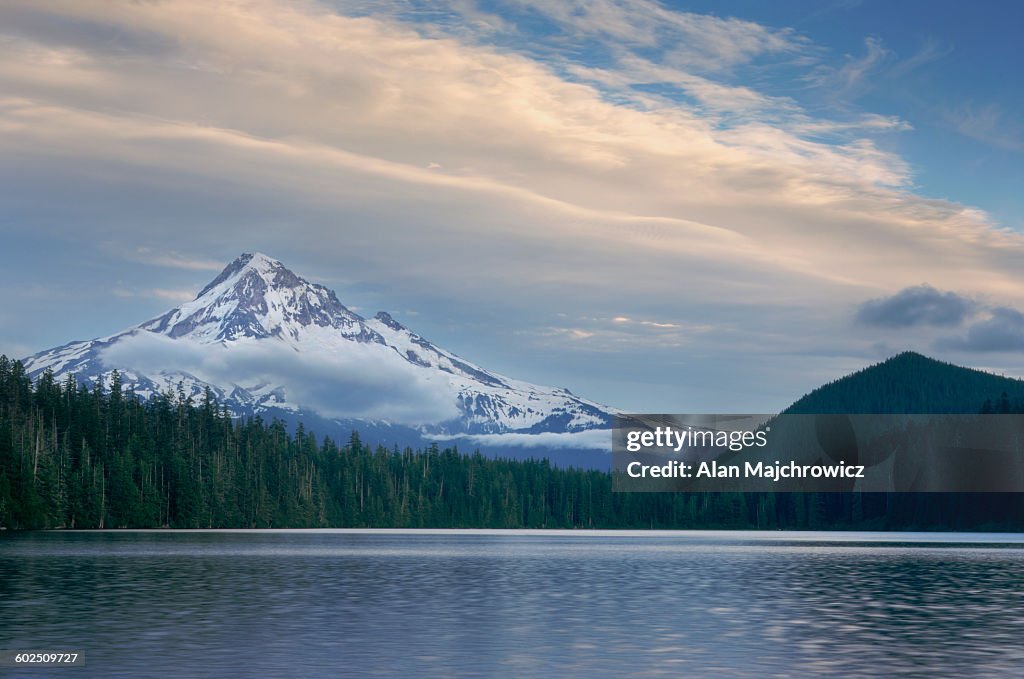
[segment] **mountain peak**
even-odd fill
[[[827,413],[866,414],[893,414],[978,413],[986,400],[998,398],[1005,391],[1010,397],[1024,399],[1024,381],[960,366],[925,356],[914,351],[904,351],[880,362],[833,381],[814,390],[797,401],[784,411],[788,413],[817,414]]]
[[[916,361],[924,361],[936,363],[943,363],[940,360],[934,359],[912,350],[905,350],[890,357],[881,363],[885,364],[897,362]]]
[[[144,329],[165,334],[173,338],[187,336],[203,341],[229,341],[247,337],[253,338],[276,337],[296,341],[304,330],[311,327],[332,328],[362,340],[372,339],[372,332],[363,326],[363,319],[342,305],[332,291],[299,277],[278,260],[259,252],[245,252],[235,259],[215,278],[201,290],[195,299],[143,325]]]
[[[244,252],[238,257],[236,261],[241,260],[247,260],[254,265],[258,265],[266,263],[272,265],[281,265],[280,261],[261,252],[255,251],[250,252]]]
[[[242,254],[225,267],[219,275],[200,291],[196,298],[198,300],[231,279],[234,285],[248,275],[254,275],[264,280],[267,285],[274,286],[294,287],[304,281],[288,269],[278,260],[259,252],[247,252]]]
[[[283,284],[291,287],[300,282],[305,282],[286,267],[281,261],[259,252],[248,252],[240,255],[230,266],[239,265],[239,271],[252,271],[266,278],[277,277],[284,273],[286,279]],[[282,281],[274,281],[280,284]]]
[[[24,361],[29,374],[35,376],[50,368],[57,379],[72,373],[80,383],[109,384],[114,368],[120,372],[123,387],[146,399],[176,389],[177,384],[194,397],[208,388],[238,416],[267,412],[289,418],[325,418],[348,431],[358,422],[389,432],[405,432],[419,441],[426,435],[568,434],[607,429],[613,411],[560,389],[514,380],[489,371],[431,343],[383,312],[367,320],[345,307],[329,289],[299,277],[280,261],[259,252],[245,252],[225,267],[194,299],[140,325],[103,338],[69,344],[35,354]]]

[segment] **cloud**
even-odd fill
[[[1024,351],[1024,313],[1010,307],[995,307],[989,312],[988,317],[973,324],[968,328],[964,338],[946,338],[936,342],[937,348],[974,352],[1017,352]]]
[[[478,445],[498,448],[511,446],[525,448],[605,450],[611,452],[611,431],[607,429],[595,429],[586,431],[565,433],[549,432],[534,434],[513,433],[442,437],[432,436],[438,440],[467,439]]]
[[[806,41],[788,30],[774,30],[753,22],[671,10],[658,3],[647,0],[567,0],[560,2],[547,2],[543,0],[515,0],[515,4],[541,14],[555,22],[571,35],[601,38],[615,43],[647,48],[657,47],[665,51],[664,60],[677,66],[685,65],[714,70],[721,70],[766,54],[794,52],[806,46]]]
[[[1001,107],[995,104],[990,104],[980,107],[966,105],[956,110],[946,111],[945,118],[960,134],[995,148],[1016,152],[1024,152],[1024,131],[1016,120],[1005,113]]]
[[[541,331],[546,335],[564,338],[574,341],[586,340],[594,336],[594,332],[585,330],[578,328],[552,327]]]
[[[676,348],[686,344],[692,344],[697,338],[713,329],[711,324],[673,322],[631,318],[623,315],[611,317],[584,317],[576,319],[580,325],[576,327],[548,327],[533,331],[519,331],[520,336],[538,336],[550,344],[572,345],[578,350],[601,353],[670,348]]]
[[[172,374],[186,373],[211,384],[236,385],[257,393],[282,386],[288,404],[311,409],[326,417],[364,419],[411,425],[432,424],[458,416],[455,392],[448,383],[438,384],[424,372],[408,364],[382,345],[353,343],[344,354],[305,346],[301,354],[283,342],[273,341],[238,342],[229,347],[204,345],[185,339],[174,340],[154,333],[138,331],[103,350],[101,358],[105,365],[153,376],[167,373],[169,366],[173,366]]]
[[[833,118],[768,88],[776,75],[792,81],[828,55],[795,32],[746,21],[676,11],[647,0],[487,2],[485,13],[469,2],[172,1],[12,0],[0,4],[0,160],[7,171],[1,197],[12,215],[51,211],[28,227],[77,267],[97,252],[151,268],[129,267],[116,277],[142,289],[174,291],[187,286],[187,272],[215,271],[244,249],[268,250],[295,268],[352,284],[338,295],[358,307],[422,309],[422,330],[469,357],[518,375],[541,355],[555,368],[588,347],[634,355],[631,371],[647,370],[640,382],[664,380],[661,358],[680,361],[680,344],[707,370],[708,356],[742,355],[760,363],[808,349],[855,353],[846,310],[868,297],[956,272],[963,297],[1024,301],[1024,240],[977,208],[918,194],[911,164],[874,137],[909,131],[902,119],[865,111]],[[828,72],[841,84],[861,86],[890,61],[881,42],[867,41],[863,52]],[[619,315],[637,323],[577,322]],[[46,307],[49,319],[66,317],[59,305]],[[569,309],[569,320],[552,321],[555,312]],[[24,280],[7,286],[23,297]]]
[[[860,56],[846,54],[842,65],[836,66],[826,63],[819,63],[805,79],[813,86],[822,89],[827,97],[836,103],[845,106],[855,99],[874,89],[880,79],[893,80],[904,78],[933,62],[948,56],[952,51],[952,46],[945,46],[932,39],[925,40],[919,49],[908,57],[902,59],[877,36],[870,36],[864,39],[864,53]]]
[[[100,244],[101,249],[121,259],[145,265],[189,271],[219,271],[223,269],[224,263],[213,260],[206,256],[191,254],[184,254],[174,249],[144,245],[128,246],[123,242],[110,241]],[[5,103],[9,106],[19,105],[11,99],[0,103],[0,107]],[[21,105],[28,105],[26,101]]]
[[[175,289],[151,288],[151,289],[140,291],[140,294],[174,302],[180,302],[189,301],[195,298],[195,294],[192,290],[184,289]]]
[[[182,255],[173,251],[155,251],[151,248],[139,247],[134,254],[134,259],[141,263],[158,266],[181,269],[205,271],[219,271],[223,265],[219,262],[200,257]]]
[[[725,127],[684,103],[644,110],[608,101],[603,90],[564,79],[543,63],[491,47],[419,36],[410,26],[367,17],[345,17],[314,3],[256,1],[245,5],[207,3],[105,4],[98,15],[89,3],[47,3],[42,10],[61,20],[101,21],[128,34],[158,34],[169,53],[141,53],[131,62],[88,43],[75,46],[79,57],[62,66],[68,82],[100,81],[102,88],[46,87],[33,80],[31,53],[11,48],[5,56],[9,96],[0,107],[0,125],[15,132],[0,141],[10,153],[48,153],[122,164],[129,181],[166,181],[167,172],[215,180],[228,192],[236,185],[346,212],[380,196],[391,202],[459,204],[460,222],[440,223],[441,215],[419,228],[390,221],[380,235],[408,236],[409,252],[397,252],[415,266],[416,228],[451,237],[481,217],[497,240],[506,236],[494,223],[495,207],[518,220],[516,237],[559,251],[575,240],[634,252],[657,249],[678,257],[715,259],[721,267],[840,282],[839,269],[849,284],[879,271],[870,261],[879,245],[907,257],[906,278],[930,267],[938,249],[971,249],[983,259],[996,247],[984,218],[947,202],[923,200],[905,191],[911,180],[906,163],[865,139],[826,144],[801,136],[841,127],[800,114],[790,126],[751,120]],[[701,38],[693,48],[737,63],[754,55],[798,48],[799,41],[748,22],[681,15],[642,1],[635,16],[626,2],[580,7],[581,16],[554,7],[554,20],[580,22],[584,33],[612,32],[640,44],[667,11],[675,28]],[[767,97],[690,75],[688,87],[720,88],[719,101],[738,94],[755,103]],[[839,235],[867,221],[883,242],[868,245]],[[509,264],[478,248],[479,261],[494,264],[492,278],[505,278]],[[914,254],[907,246],[916,228],[930,228],[929,245]],[[155,262],[215,268],[215,263],[163,256]],[[898,127],[898,122],[869,116],[861,127]],[[248,224],[220,229],[247,236]],[[253,39],[245,43],[228,37],[239,31]],[[322,230],[315,242],[335,237]],[[210,237],[184,224],[197,237]]]
[[[610,320],[615,324],[624,325],[630,325],[663,329],[679,329],[683,327],[680,323],[662,322],[650,320],[638,320],[625,316],[616,316]]]
[[[143,288],[133,288],[119,287],[111,290],[112,295],[122,298],[152,298],[176,302],[186,302],[194,299],[196,295],[194,290],[188,289]]]
[[[847,98],[858,95],[870,89],[872,76],[877,73],[880,67],[892,58],[893,53],[883,45],[881,39],[873,36],[864,39],[864,56],[847,55],[845,63],[839,67],[824,65],[819,66],[808,79],[813,85],[829,89],[831,97],[838,98]]]
[[[898,62],[888,70],[888,75],[892,77],[903,77],[931,63],[943,59],[954,51],[953,45],[944,45],[934,39],[929,38],[924,41],[919,49],[909,57]]]
[[[861,305],[856,314],[856,320],[860,323],[869,326],[888,328],[907,328],[917,326],[959,326],[977,309],[977,303],[973,300],[953,292],[942,292],[929,285],[924,284],[906,288],[890,296],[871,300]]]

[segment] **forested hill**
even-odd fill
[[[1024,400],[1024,381],[1000,376],[935,360],[913,352],[904,352],[885,361],[829,383],[800,398],[783,412],[797,414],[820,414],[835,413],[858,414],[887,414],[978,413],[989,402],[994,412],[1016,409]]]

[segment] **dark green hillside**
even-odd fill
[[[882,362],[819,387],[795,402],[784,412],[795,414],[828,414],[835,413],[858,414],[966,414],[979,412],[987,401],[997,404],[1004,393],[1009,404],[1024,403],[1024,380],[1008,378],[935,360],[913,352],[904,352]]]

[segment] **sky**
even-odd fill
[[[113,334],[187,301],[242,251],[261,251],[336,291],[343,303],[366,317],[382,309],[429,340],[495,372],[569,389],[593,400],[634,412],[776,412],[820,384],[907,349],[1008,375],[1024,376],[1024,126],[1020,3],[925,1],[656,2],[649,0],[152,1],[6,0],[0,7],[0,353],[19,358],[65,342]]]

